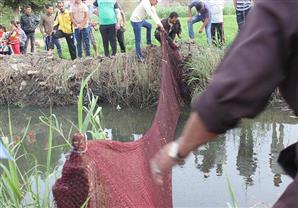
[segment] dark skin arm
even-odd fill
[[[215,138],[218,135],[208,131],[203,122],[197,113],[193,112],[190,116],[182,133],[178,140],[179,145],[179,149],[178,151],[181,156],[184,157],[188,156],[190,152],[198,148],[198,146],[202,145]],[[171,143],[163,147],[157,155],[150,161],[151,163],[152,170],[157,167],[161,173],[157,175],[153,170],[152,172],[154,181],[158,184],[163,184],[163,174],[164,174],[171,170],[172,167],[178,163],[175,160],[168,156],[168,151]]]

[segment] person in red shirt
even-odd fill
[[[11,45],[11,50],[12,48],[13,53],[17,55],[20,54],[20,38],[19,29],[17,25],[17,22],[13,20],[11,22],[11,32],[9,34],[7,39],[9,44]]]
[[[5,27],[1,25],[0,26],[0,39],[2,39],[3,35],[5,32]]]

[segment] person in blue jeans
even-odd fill
[[[88,19],[89,21],[88,13],[88,9],[87,5],[82,2],[82,0],[75,0],[73,5],[71,7],[71,19],[75,29],[75,40],[76,38],[78,56],[81,58],[82,56],[82,40],[83,40],[86,47],[86,56],[90,56],[90,45],[89,34],[88,25],[89,27]]]
[[[144,57],[141,50],[141,28],[144,27],[146,28],[146,43],[149,47],[150,46],[152,45],[151,40],[151,35],[152,25],[147,21],[145,19],[146,14],[152,18],[159,28],[163,31],[164,31],[164,29],[159,17],[158,16],[155,9],[156,4],[157,6],[158,0],[142,0],[134,10],[132,13],[130,20],[132,25],[135,37],[135,46],[137,58],[142,62],[144,62]]]
[[[206,3],[201,2],[203,1],[197,0],[192,0],[192,1],[188,6],[188,17],[189,15],[188,22],[188,26],[189,38],[191,39],[191,43],[194,43],[194,37],[193,24],[198,23],[196,22],[202,21],[203,23],[199,30],[199,33],[202,33],[205,28],[205,31],[208,44],[211,45],[212,41],[211,34],[211,13]],[[193,18],[192,15],[192,8],[195,7],[197,11],[197,13]]]

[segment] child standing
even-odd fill
[[[11,48],[14,54],[19,55],[20,53],[20,36],[19,29],[17,25],[17,22],[13,20],[11,22],[11,31],[8,36],[7,38],[8,42],[11,46]]]

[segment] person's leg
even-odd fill
[[[136,53],[137,57],[142,59],[144,58],[142,54],[141,47],[141,27],[142,23],[140,22],[131,22],[131,24],[133,28],[135,39],[135,45]]]
[[[147,45],[151,45],[151,36],[152,24],[148,22],[145,20],[144,20],[140,23],[142,23],[142,27],[145,27],[146,29],[146,43]]]
[[[125,53],[126,51],[124,36],[124,33],[122,27],[121,29],[117,31],[117,38],[121,51],[121,53]]]
[[[45,47],[44,48],[47,52],[48,50],[49,46],[48,48],[49,42],[49,36],[45,36],[47,37],[44,37],[44,41]]]
[[[217,46],[217,40],[216,42],[215,32],[217,23],[212,23],[211,26],[211,33],[212,41],[213,45]]]
[[[218,38],[220,46],[221,47],[222,47],[224,43],[224,39],[223,36],[224,38],[223,29],[223,23],[218,23],[217,34],[218,32]]]
[[[90,56],[90,44],[89,35],[89,31],[88,33],[89,28],[84,28],[81,30],[83,39],[86,49],[86,56]]]
[[[29,40],[30,38],[29,37],[30,33],[27,33],[26,36],[27,37],[25,43],[23,51],[23,54],[26,54],[28,45],[29,44]]]
[[[57,51],[59,58],[62,58],[62,50],[61,45],[59,39],[56,39],[53,35],[52,38],[53,42],[57,49]]]
[[[193,24],[194,24],[202,20],[202,19],[201,15],[198,14],[192,17],[192,21],[188,22],[188,29],[189,37],[190,39],[194,39],[194,37]]]
[[[108,36],[109,42],[111,46],[112,50],[112,56],[115,56],[117,52],[117,44],[116,35],[117,37],[116,31],[115,24],[111,24],[113,25],[109,25],[108,28]]]
[[[75,29],[75,36],[77,47],[77,53],[78,57],[80,57],[81,59],[82,55],[82,30],[78,29]]]
[[[66,39],[69,50],[70,55],[72,60],[76,59],[77,55],[76,57],[76,49],[74,41],[74,35],[72,34],[64,34],[64,35]]]
[[[14,54],[19,55],[20,53],[20,44],[18,43],[16,44],[12,44],[11,46]]]
[[[107,58],[109,55],[109,40],[108,27],[104,25],[100,25],[100,31],[102,38],[103,45],[104,49],[104,53]]]
[[[210,18],[206,26],[205,27],[206,36],[209,47],[212,43],[211,32],[211,20]]]
[[[35,32],[34,32],[30,34],[30,39],[31,49],[32,54],[33,53],[35,49]]]
[[[240,32],[242,26],[243,26],[245,19],[245,11],[240,11],[236,10],[236,18],[238,26],[238,32]]]
[[[248,14],[250,10],[250,8],[244,11],[243,12],[243,24],[245,24],[247,17]]]
[[[88,35],[89,33],[89,38],[94,50],[95,54],[96,57],[98,54],[97,49],[97,45],[93,30],[93,27],[91,26],[89,26]]]

